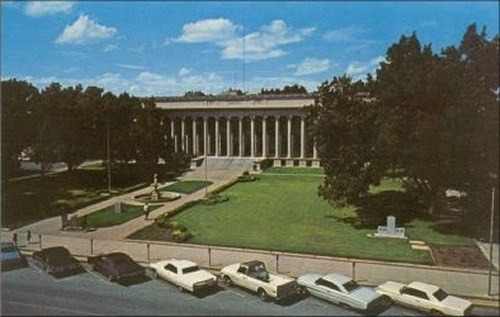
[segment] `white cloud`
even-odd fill
[[[185,76],[191,73],[191,71],[193,70],[182,67],[179,72],[179,76]]]
[[[147,68],[145,67],[136,65],[126,64],[116,64],[116,66],[123,68],[137,70],[142,70]]]
[[[262,26],[260,31],[250,33],[242,37],[233,39],[221,44],[223,48],[222,58],[227,59],[244,59],[248,61],[252,61],[280,57],[287,53],[279,46],[302,41],[306,36],[310,36],[315,28],[306,28],[295,30],[288,27],[284,21],[280,20],[275,20],[266,25]]]
[[[188,23],[183,26],[182,33],[176,40],[177,41],[189,43],[212,42],[218,42],[227,40],[234,37],[236,31],[241,27],[226,19],[220,18],[218,19],[210,19],[202,20],[192,23]]]
[[[355,62],[349,64],[345,71],[346,74],[351,76],[354,80],[358,80],[359,79],[364,78],[367,73],[373,73],[379,66],[380,62],[384,61],[385,60],[384,56],[378,56],[365,63]]]
[[[117,30],[116,28],[104,26],[91,19],[86,15],[82,15],[71,25],[67,25],[64,30],[62,34],[56,39],[56,43],[61,44],[69,43],[80,44],[88,43],[112,37],[116,34]]]
[[[250,33],[243,36],[238,36],[236,31],[243,30],[241,26],[233,24],[230,20],[219,18],[221,19],[214,19],[200,20],[196,22],[187,24],[183,26],[183,33],[174,41],[189,43],[198,43],[207,42],[212,43],[221,48],[221,55],[223,59],[241,59],[245,58],[246,61],[252,61],[280,57],[287,53],[279,46],[287,44],[299,42],[314,32],[315,28],[306,28],[294,30],[287,26],[285,22],[281,20],[276,20],[262,26],[259,31]]]
[[[187,91],[201,91],[211,94],[217,94],[228,89],[230,87],[243,89],[242,85],[235,85],[231,74],[227,78],[215,73],[210,73],[192,74],[186,76],[180,77],[176,74],[168,75],[164,75],[148,71],[140,71],[136,74],[125,77],[118,73],[105,73],[91,77],[82,78],[74,77],[42,77],[26,76],[18,79],[29,81],[40,89],[43,89],[53,82],[57,82],[64,86],[73,86],[77,84],[81,84],[86,87],[91,85],[101,87],[116,94],[124,92],[138,96],[167,96],[182,95]],[[315,90],[319,83],[315,81],[292,76],[288,77],[279,76],[277,77],[256,76],[246,80],[245,90],[252,92],[258,92],[263,88],[281,88],[285,85],[290,85],[298,84],[303,86],[310,91]]]
[[[38,17],[48,15],[53,15],[59,13],[70,13],[75,3],[71,1],[36,1],[34,2],[28,2],[25,6],[24,11],[26,15],[34,17]]]
[[[109,44],[103,48],[102,51],[105,52],[110,52],[118,50],[118,46],[114,44]]]
[[[299,64],[297,65],[292,64],[286,66],[292,66],[288,68],[295,68],[296,70],[294,74],[295,75],[297,76],[306,75],[324,72],[328,70],[330,66],[330,62],[329,59],[306,58],[306,59]]]

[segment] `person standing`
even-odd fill
[[[143,207],[143,209],[145,216],[145,220],[148,220],[149,218],[149,214],[150,212],[148,202],[146,202]]]
[[[17,246],[18,242],[18,237],[17,233],[13,233],[13,235],[12,239],[13,243]]]

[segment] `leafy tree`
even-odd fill
[[[282,90],[278,88],[274,89],[272,88],[268,90],[269,89],[266,89],[262,88],[260,94],[270,95],[289,94],[306,94],[308,93],[305,87],[302,86],[297,84],[295,84],[291,86],[285,85],[283,89]]]
[[[352,83],[349,77],[344,76],[339,78],[335,76],[331,82],[325,82],[318,87],[319,95],[314,104],[306,108],[306,114],[308,130],[319,146],[317,150],[326,174],[325,180],[319,189],[319,194],[334,204],[341,205],[354,202],[361,197],[365,195],[371,184],[377,184],[380,180],[381,174],[377,154],[377,139],[378,118],[371,102],[364,100],[360,94],[365,92],[363,82]]]
[[[207,95],[201,91],[188,91],[184,93],[184,97],[203,97]]]
[[[2,175],[7,176],[17,171],[19,164],[19,156],[23,150],[33,146],[36,135],[36,120],[34,116],[34,109],[38,100],[39,92],[37,88],[30,84],[24,81],[18,81],[14,78],[1,82],[1,111],[2,119],[1,126],[2,144],[1,148],[2,152]]]

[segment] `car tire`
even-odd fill
[[[431,315],[434,316],[443,316],[445,315],[441,312],[437,310],[434,310],[434,309],[430,311]]]
[[[185,292],[184,288],[180,286],[178,287],[180,292],[183,293]]]
[[[261,289],[258,290],[258,295],[261,300],[261,301],[265,302],[269,301],[269,296],[266,292],[265,290]]]
[[[107,276],[107,277],[110,283],[111,282],[115,282],[116,278],[114,277],[110,274],[110,275]]]
[[[344,309],[350,310],[351,308],[350,306],[344,303],[340,302],[339,301],[339,306]]]
[[[229,286],[232,285],[232,282],[230,277],[226,275],[225,274],[222,278],[223,283]]]

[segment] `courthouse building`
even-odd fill
[[[305,95],[279,95],[273,96],[256,95],[252,96],[221,96],[201,98],[187,98],[175,97],[159,98],[156,103],[157,107],[167,113],[167,130],[174,143],[175,152],[181,151],[191,154],[195,157],[225,157],[250,158],[255,160],[272,159],[274,166],[319,166],[319,161],[314,143],[307,135],[303,107],[314,103],[314,97]]]

